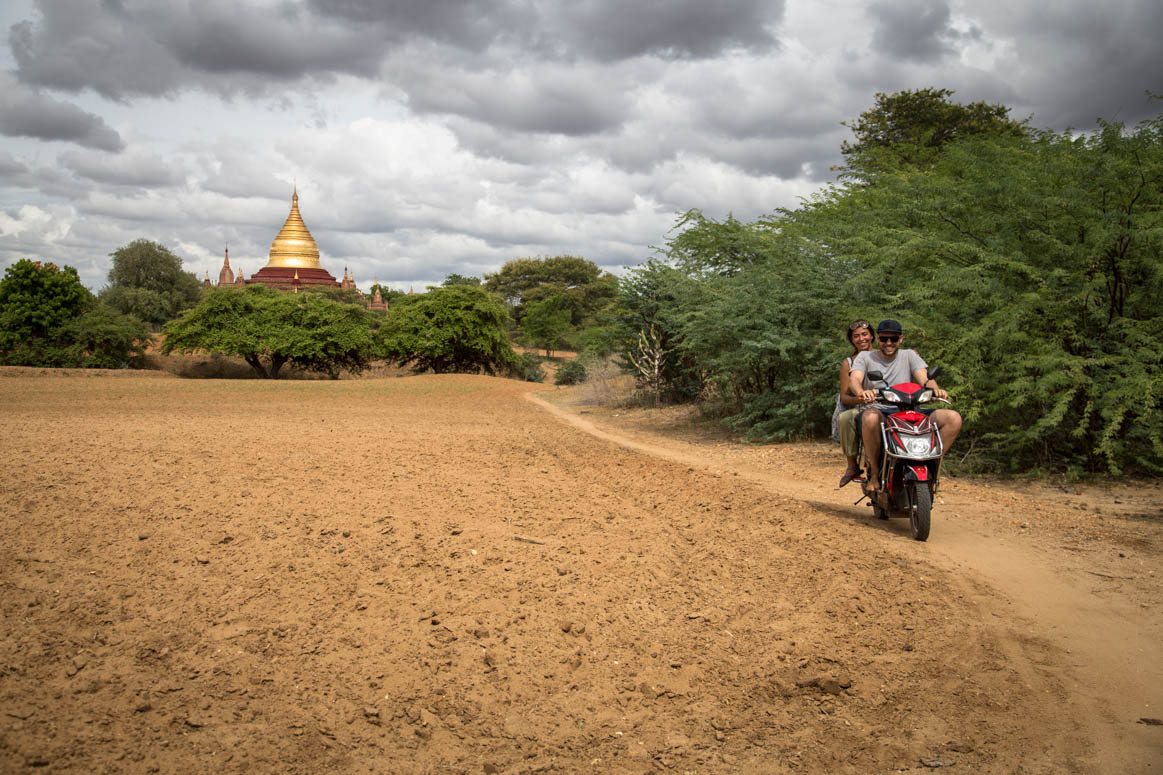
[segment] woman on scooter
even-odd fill
[[[843,487],[853,480],[860,481],[861,472],[857,458],[858,439],[856,425],[856,420],[860,405],[858,397],[851,392],[849,375],[853,361],[859,353],[871,349],[874,338],[870,323],[865,320],[857,320],[848,326],[846,333],[847,340],[853,346],[853,353],[840,363],[840,386],[832,421],[832,438],[839,442],[847,460],[847,467],[840,480],[839,487]]]

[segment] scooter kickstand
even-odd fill
[[[868,498],[868,494],[863,494],[861,498],[854,502],[853,505],[857,505],[862,501]],[[871,501],[870,504],[868,505],[871,505]]]

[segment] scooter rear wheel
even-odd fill
[[[929,537],[931,522],[931,495],[928,485],[924,483],[911,483],[908,489],[910,508],[909,512],[912,535],[915,540],[924,541]]]

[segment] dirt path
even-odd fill
[[[854,486],[842,491],[834,488],[843,459],[818,445],[751,446],[730,443],[713,429],[680,420],[687,410],[605,410],[582,406],[566,395],[543,394],[556,404],[531,395],[530,400],[574,426],[612,442],[677,463],[734,474],[846,520],[857,520],[890,536],[887,545],[906,558],[920,557],[965,580],[981,616],[1001,619],[995,627],[1011,658],[1025,662],[1032,687],[1040,674],[1057,674],[1069,693],[1070,714],[1080,719],[1094,749],[1090,762],[1100,772],[1163,772],[1163,729],[1139,721],[1163,716],[1163,578],[1163,528],[1159,486],[1124,487],[1114,493],[1096,488],[1066,491],[995,484],[980,487],[966,481],[947,483],[935,513],[935,533],[926,545],[909,540],[905,521],[885,523],[872,519],[867,507],[850,503],[861,494]],[[1116,505],[1115,525],[1106,530],[1095,526],[1090,500]],[[1050,662],[1023,656],[1023,644],[1033,639],[1044,640],[1056,652]],[[1080,550],[1079,533],[1087,535],[1092,546]]]
[[[803,490],[776,492],[755,473],[790,463],[788,449],[681,440],[662,458],[584,432],[525,400],[530,384],[468,376],[273,383],[10,370],[0,373],[0,454],[5,463],[0,493],[0,772],[444,773],[919,772],[946,766],[970,772],[1111,772],[1090,747],[1108,736],[1081,701],[1072,655],[976,572],[946,573],[939,521],[930,545],[916,545],[798,474]],[[1110,538],[1126,520],[1073,532],[1030,509],[1026,529],[995,513],[982,517],[1038,550],[1069,541],[1086,568],[1131,582],[1094,576],[1100,598],[1158,607],[1158,590],[1145,580],[1159,544]],[[821,446],[815,466],[834,468],[834,452]],[[1126,748],[1137,751],[1136,727],[1121,725]],[[696,444],[697,464],[678,455],[682,444]]]

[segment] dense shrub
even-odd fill
[[[581,361],[574,359],[564,363],[557,369],[554,379],[555,384],[560,385],[575,385],[585,381],[587,377],[587,371],[584,365]]]
[[[545,375],[542,365],[545,359],[535,353],[527,352],[518,355],[514,366],[511,373],[516,377],[531,382],[540,383],[544,381]]]
[[[92,294],[82,285],[74,268],[22,259],[9,267],[0,283],[0,362],[12,365],[60,367],[92,367],[119,368],[140,363],[149,333],[140,321],[97,303]]]
[[[632,270],[622,282],[623,301],[634,329],[661,341],[663,382],[658,395],[671,400],[700,395],[755,438],[781,438],[825,433],[835,392],[836,367],[845,351],[844,325],[853,318],[902,320],[908,345],[947,369],[943,382],[967,421],[956,451],[975,467],[1002,471],[1045,470],[1163,473],[1163,306],[1163,117],[1131,129],[1105,122],[1092,135],[1028,131],[992,109],[994,117],[919,153],[909,143],[850,149],[842,184],[825,189],[796,209],[780,211],[757,223],[717,222],[694,210],[683,217],[660,258]],[[927,130],[903,137],[928,137]]]

